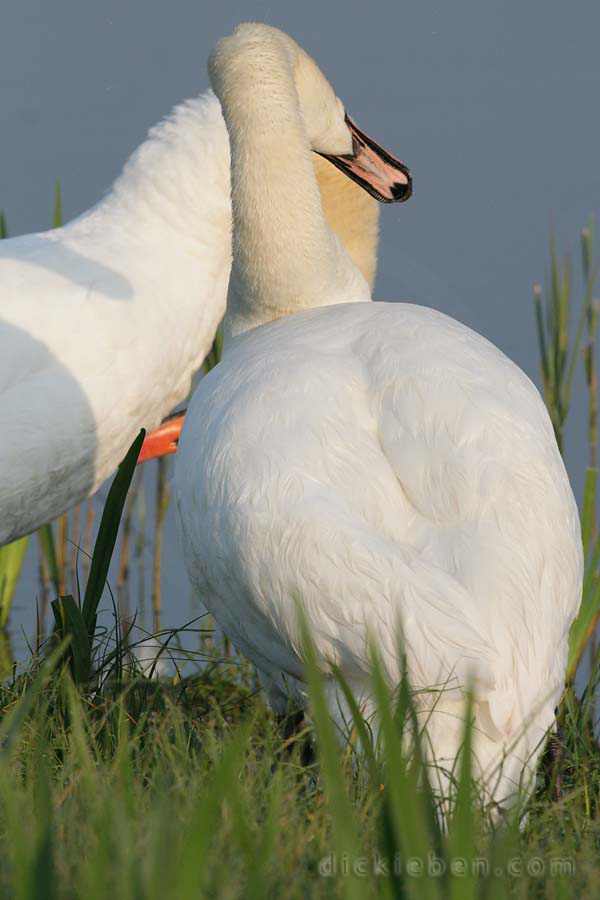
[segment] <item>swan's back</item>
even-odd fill
[[[406,304],[355,304],[303,312],[241,336],[196,394],[183,430],[176,475],[176,499],[187,565],[199,591],[228,634],[264,672],[303,677],[295,604],[299,597],[305,604],[321,660],[335,660],[349,678],[366,684],[368,667],[367,634],[373,634],[391,680],[398,679],[398,626],[401,619],[413,687],[446,686],[445,701],[457,701],[452,689],[475,675],[479,699],[486,704],[487,726],[500,737],[517,736],[527,710],[540,711],[532,747],[550,724],[563,683],[569,627],[580,603],[582,559],[577,510],[544,404],[529,379],[490,342],[439,312]]]

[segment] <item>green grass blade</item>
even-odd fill
[[[62,199],[60,178],[57,178],[55,184],[54,201],[54,205],[52,221],[52,228],[57,228],[62,226]]]
[[[577,361],[578,361],[583,338],[586,319],[588,318],[587,302],[583,307],[581,312],[576,331],[576,335],[571,352],[571,357],[567,372],[564,390],[565,407],[568,409]],[[591,301],[591,288],[590,290],[590,303]]]
[[[581,519],[582,539],[586,560],[590,551],[593,531],[595,522],[597,477],[598,473],[597,469],[587,467],[585,477],[582,515]]]
[[[0,209],[0,240],[8,238],[8,231],[6,219],[4,211]]]
[[[8,679],[14,666],[14,660],[9,633],[4,629],[0,629],[0,682]]]
[[[559,375],[558,382],[562,383],[564,374],[568,350],[569,322],[570,294],[570,279],[568,267],[562,272],[560,283],[559,306],[559,318],[558,322],[559,330]]]
[[[346,788],[343,769],[340,765],[340,745],[329,712],[315,649],[303,611],[299,605],[298,609],[306,677],[317,739],[318,750],[326,787],[328,806],[331,813],[334,839],[334,849],[339,861],[345,853],[350,861],[358,859],[360,845],[354,824],[353,810]],[[368,897],[367,885],[357,877],[351,867],[344,881],[344,895],[351,900]]]
[[[13,747],[22,725],[30,712],[37,697],[46,686],[52,674],[59,663],[69,643],[69,639],[65,639],[47,657],[37,674],[20,700],[12,706],[10,710],[0,719],[0,761],[2,756],[9,753]]]
[[[77,684],[84,684],[89,680],[91,671],[91,643],[81,611],[71,595],[65,595],[51,602],[58,630],[62,638],[71,637],[69,651],[72,661],[73,675]]]
[[[549,363],[549,381],[554,400],[558,401],[558,373],[557,369],[558,347],[558,322],[559,318],[558,311],[558,261],[554,233],[551,237],[551,276],[550,301],[547,308],[549,345],[548,359]]]
[[[46,563],[56,596],[60,595],[60,578],[52,526],[48,524],[41,527],[38,531],[38,537],[41,551]]]
[[[567,680],[573,680],[579,662],[582,657],[588,642],[594,632],[595,627],[600,617],[600,582],[599,578],[594,578],[591,587],[583,597],[581,606],[577,617],[572,624],[569,636],[569,654],[567,670]]]
[[[93,636],[97,611],[108,573],[110,562],[117,537],[121,517],[127,494],[135,469],[140,450],[145,436],[145,431],[143,428],[132,444],[124,460],[120,465],[110,488],[104,508],[92,558],[82,609],[83,618],[91,641]]]
[[[488,900],[505,900],[511,894],[507,872],[511,861],[518,857],[518,842],[519,826],[517,816],[510,815],[505,827],[498,828],[493,835],[487,851],[482,861],[487,869],[488,877],[484,879],[482,875],[477,876],[482,889],[481,896]],[[526,870],[527,866],[523,865],[522,870]]]
[[[589,545],[586,551],[584,547],[585,561],[585,571],[583,584],[582,599],[588,595],[593,588],[598,578],[598,565],[600,561],[600,539],[596,539],[592,550]]]
[[[456,793],[454,811],[448,830],[448,858],[452,861],[453,869],[450,885],[449,900],[475,900],[478,892],[472,869],[472,860],[476,838],[476,823],[472,779],[472,733],[473,699],[469,693],[466,706],[460,772]],[[458,860],[464,861],[465,865],[457,864]]]
[[[362,716],[357,702],[339,668],[332,665],[332,672],[343,694],[349,709],[358,738],[360,750],[365,757],[370,780],[375,784],[381,783],[381,768],[378,761],[370,732]]]
[[[26,536],[0,548],[0,629],[6,626],[13,597],[28,545],[29,537]]]
[[[208,852],[224,803],[227,799],[238,776],[249,729],[242,727],[234,739],[226,746],[221,759],[212,774],[210,784],[205,793],[198,798],[192,818],[187,826],[183,847],[172,882],[172,896],[179,898],[200,898],[204,896],[204,886],[206,881]]]
[[[246,895],[245,900],[264,900],[265,891],[277,830],[277,817],[281,810],[282,790],[282,777],[275,777],[268,793],[266,815],[256,842],[256,846],[248,867]]]
[[[549,388],[549,370],[548,351],[546,341],[542,302],[542,293],[540,285],[534,285],[534,305],[536,320],[537,332],[545,394]]]
[[[553,362],[556,387],[560,383],[559,370],[560,342],[560,273],[556,243],[555,238],[553,233],[551,237],[551,304],[549,308],[549,312],[551,325],[551,330],[553,337]]]
[[[37,826],[37,832],[34,852],[29,869],[31,897],[47,900],[54,900],[57,896],[56,877],[54,857],[54,824],[53,803],[51,791],[50,776],[48,769],[48,760],[39,751],[36,769],[36,785],[35,806]]]
[[[595,223],[593,215],[589,217],[588,223],[582,230],[581,236],[582,256],[583,271],[585,280],[589,281],[593,266],[593,252],[594,230]]]
[[[597,564],[600,553],[600,540],[593,540],[596,515],[597,468],[588,468],[586,472],[581,520],[582,535],[585,563],[585,575],[581,605],[577,617],[572,624],[569,637],[569,656],[567,674],[569,680],[573,678],[579,662],[600,615],[600,581],[597,576]]]
[[[393,700],[385,679],[378,654],[372,650],[372,683],[377,706],[377,715],[380,722],[385,753],[384,814],[392,833],[387,842],[400,851],[402,860],[422,860],[422,870],[419,877],[408,877],[405,883],[407,896],[420,900],[441,900],[445,895],[446,880],[428,876],[427,867],[431,852],[436,843],[429,829],[430,822],[424,793],[420,786],[429,777],[416,746],[413,762],[408,759],[405,747],[407,736],[403,727],[414,719],[410,707],[410,694],[407,683],[399,695],[399,708],[393,713]]]

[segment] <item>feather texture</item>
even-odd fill
[[[322,664],[333,662],[368,694],[369,638],[374,640],[391,683],[397,683],[399,672],[398,637],[401,629],[411,683],[416,690],[443,688],[433,720],[441,723],[472,678],[491,744],[478,740],[494,759],[503,741],[517,738],[534,709],[540,713],[520,753],[524,761],[551,725],[564,682],[569,628],[581,596],[582,558],[577,509],[544,404],[530,380],[493,345],[457,322],[431,309],[404,304],[361,303],[303,312],[239,336],[219,366],[203,380],[188,411],[178,453],[175,494],[185,557],[197,592],[230,637],[270,680],[285,675],[303,678],[296,601],[302,600]],[[453,741],[435,743],[441,759],[451,758],[460,745],[460,730]]]

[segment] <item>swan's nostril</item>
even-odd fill
[[[407,183],[396,182],[392,184],[390,189],[394,200],[405,200],[409,198],[412,192],[412,181],[409,179]]]

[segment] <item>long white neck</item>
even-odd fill
[[[370,300],[370,293],[366,282],[328,225],[323,212],[308,139],[299,103],[294,70],[294,57],[276,32],[266,35],[262,32],[260,41],[244,40],[227,64],[220,67],[217,89],[229,135],[231,151],[231,187],[233,230],[233,257],[225,327],[226,339],[256,326],[307,308],[344,302]]]

